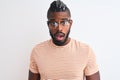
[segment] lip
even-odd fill
[[[64,39],[65,34],[60,32],[56,34],[55,35],[56,40],[61,41]]]
[[[55,40],[61,41],[65,38],[64,37],[58,36],[54,37],[57,39]]]

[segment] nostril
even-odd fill
[[[62,31],[62,27],[59,26],[58,29],[60,31]]]

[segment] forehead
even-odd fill
[[[49,20],[52,20],[50,19],[55,20],[61,20],[70,18],[69,14],[66,12],[52,12],[49,17]]]

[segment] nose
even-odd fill
[[[62,31],[62,27],[59,23],[58,27],[58,31]]]

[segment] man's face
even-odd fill
[[[52,37],[54,43],[59,46],[64,45],[66,42],[67,41],[70,30],[72,23],[72,19],[71,21],[70,17],[67,12],[54,12],[52,13],[51,13],[48,21],[48,25],[51,37]]]

